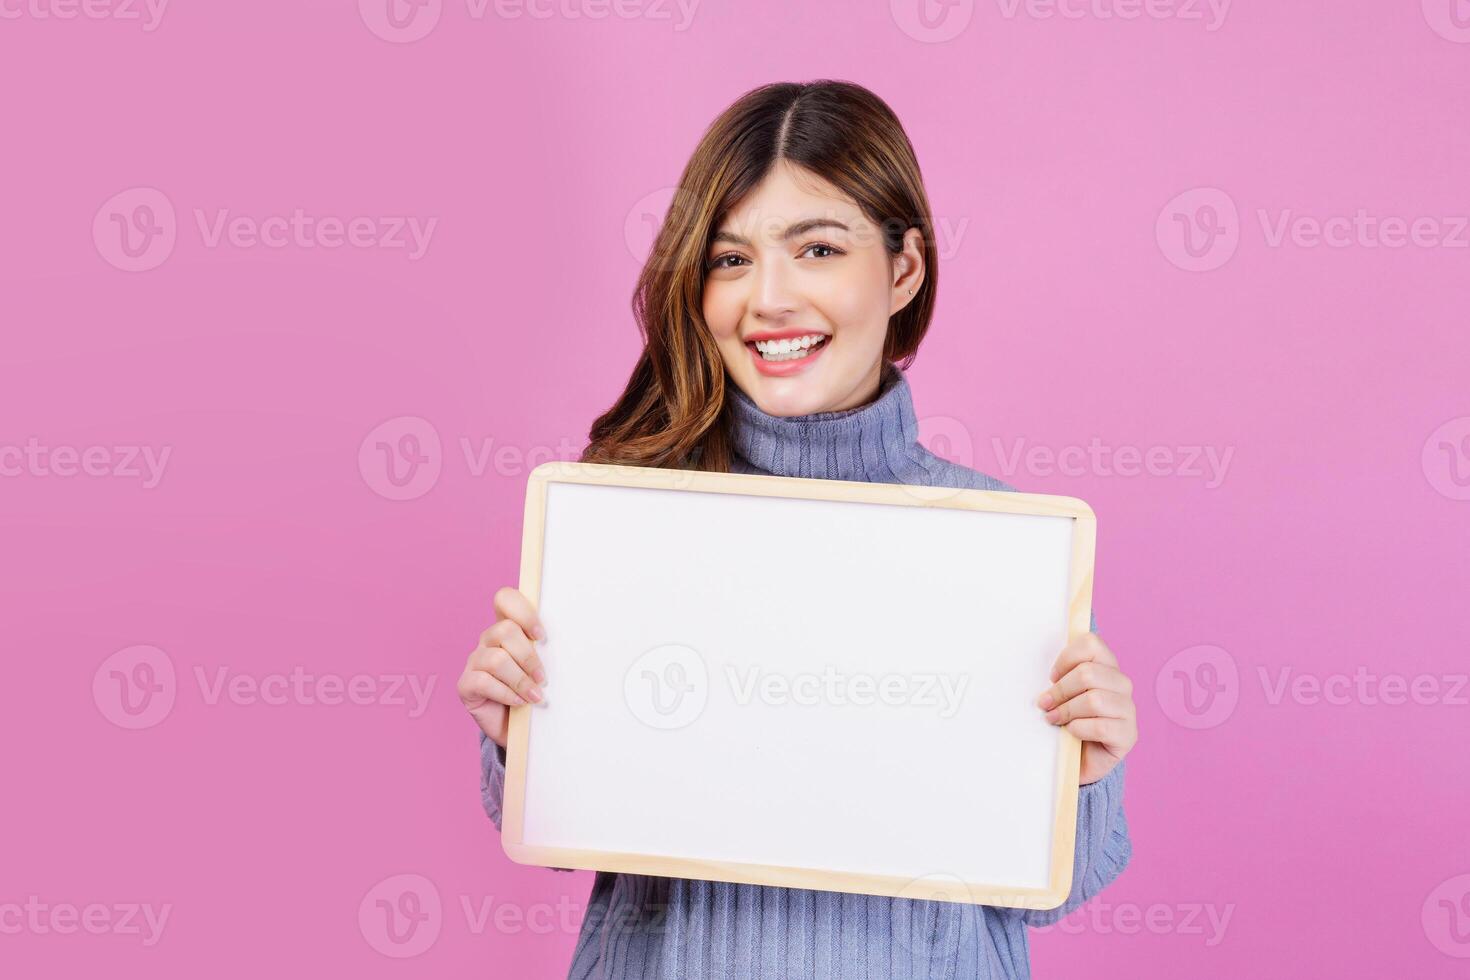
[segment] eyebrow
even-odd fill
[[[787,228],[782,236],[782,241],[789,241],[817,228],[828,227],[850,232],[848,225],[834,219],[814,218],[794,223]],[[725,242],[749,247],[751,243],[744,237],[729,231],[719,231],[712,237],[711,244]]]

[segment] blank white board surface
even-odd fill
[[[1044,720],[1035,703],[1059,651],[1089,624],[1094,521],[1090,508],[1070,497],[554,463],[538,467],[529,481],[521,589],[538,605],[549,639],[539,647],[548,674],[545,703],[512,710],[503,837],[508,855],[526,863],[1042,908],[1058,906],[1070,888],[1076,810],[1077,740]]]

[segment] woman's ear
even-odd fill
[[[893,279],[890,316],[906,307],[916,296],[924,280],[925,270],[921,248],[922,234],[918,228],[911,227],[905,232],[902,251],[892,258]]]

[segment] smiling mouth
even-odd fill
[[[812,334],[801,337],[775,341],[750,341],[746,346],[755,351],[764,362],[778,362],[803,359],[810,356],[823,347],[829,338],[824,335]]]

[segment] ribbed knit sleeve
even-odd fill
[[[493,822],[497,830],[501,829],[505,772],[505,750],[499,746],[483,732],[479,732],[481,765],[480,788],[482,805],[486,813]]]

